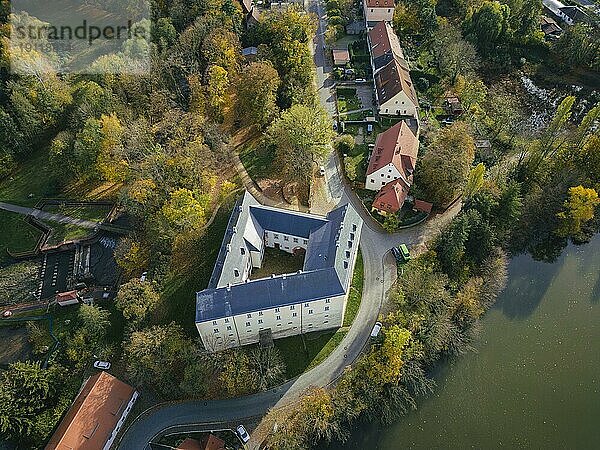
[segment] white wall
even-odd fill
[[[275,244],[279,244],[281,250],[289,253],[293,253],[293,249],[300,247],[306,250],[308,243],[308,239],[297,236],[289,235],[281,233],[277,233],[269,231],[265,231],[264,240],[266,246],[274,248]]]
[[[417,108],[416,107],[406,94],[406,93],[402,91],[395,96],[379,106],[379,113],[382,115],[403,115],[418,118]]]
[[[386,184],[397,179],[401,177],[400,173],[394,164],[390,163],[385,166],[380,168],[373,173],[367,176],[365,187],[367,189],[375,191],[379,191]],[[373,158],[373,155],[370,157]]]
[[[393,6],[387,7],[368,7],[365,0],[363,3],[363,7],[365,15],[366,22],[373,22],[384,21],[391,22],[393,18],[394,8]]]
[[[325,299],[268,309],[195,324],[206,349],[210,351],[217,351],[242,345],[246,345],[259,342],[259,332],[264,329],[270,328],[274,339],[277,339],[294,335],[340,327],[343,322],[345,304],[347,296],[340,296],[329,299]]]

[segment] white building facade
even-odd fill
[[[368,29],[371,23],[382,21],[391,22],[393,19],[395,4],[393,0],[363,0],[363,7],[365,19]]]
[[[343,324],[345,308],[359,245],[362,219],[350,205],[343,206],[322,217],[262,206],[247,192],[233,211],[208,288],[196,295],[196,326],[206,350],[215,351],[259,342],[261,333],[268,333],[274,339],[315,331],[337,328]],[[249,280],[252,269],[261,267],[266,246],[294,254],[305,254],[303,270],[291,274],[273,275],[265,278]]]

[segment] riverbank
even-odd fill
[[[600,437],[597,419],[600,415],[600,353],[594,349],[600,337],[600,235],[596,235],[590,243],[582,246],[569,246],[554,264],[537,262],[525,254],[510,260],[508,286],[482,321],[482,333],[475,343],[476,351],[438,366],[434,377],[437,383],[434,394],[419,402],[418,409],[391,426],[365,425],[358,427],[345,445],[330,445],[327,450],[347,450],[359,448],[390,450],[400,448],[424,449],[439,448],[595,448]]]

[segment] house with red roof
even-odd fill
[[[363,7],[367,28],[370,28],[370,24],[381,21],[392,22],[395,6],[394,0],[363,0]]]
[[[371,58],[371,64],[374,77],[376,101],[380,115],[393,115],[408,116],[418,120],[418,99],[410,74],[410,68],[405,58],[398,38],[389,23],[382,21],[376,24],[368,33],[368,42]]]
[[[401,209],[413,182],[413,175],[416,165],[419,144],[417,134],[409,126],[406,121],[401,121],[378,135],[369,162],[366,174],[366,188],[375,191],[379,191],[373,203],[373,208],[383,214],[394,213]]]

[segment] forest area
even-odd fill
[[[5,0],[0,5],[0,179],[8,183],[23,168],[36,170],[47,179],[34,195],[73,198],[101,190],[125,212],[133,231],[114,250],[123,283],[113,304],[86,306],[55,313],[56,334],[61,344],[44,369],[39,360],[14,363],[0,373],[0,437],[33,448],[41,448],[74,398],[83,380],[89,375],[93,358],[111,359],[116,376],[146,390],[149,401],[234,396],[263,390],[283,380],[286,368],[277,349],[243,349],[208,356],[203,350],[194,325],[195,292],[206,287],[219,244],[216,234],[222,234],[240,184],[232,164],[233,140],[239,129],[251,129],[278,153],[277,162],[289,181],[309,189],[312,156],[321,153],[332,136],[328,119],[316,102],[309,43],[314,30],[314,20],[297,8],[271,13],[252,29],[246,27],[241,5],[233,0],[189,0],[151,1],[150,41],[134,37],[127,40],[119,51],[91,62],[88,73],[60,73],[40,64],[31,76],[12,72],[9,37],[11,20],[35,24],[35,17],[12,17],[9,2]],[[141,46],[150,57],[150,71],[136,73],[100,70],[128,65]],[[48,336],[41,327],[28,327],[28,337],[36,355],[48,349]],[[255,62],[245,61],[240,50],[246,46],[257,46],[260,56]],[[5,201],[25,199],[33,187],[28,186]],[[112,4],[90,0],[85,4],[110,8]],[[39,61],[34,51],[19,57]],[[139,281],[143,271],[150,282]]]

